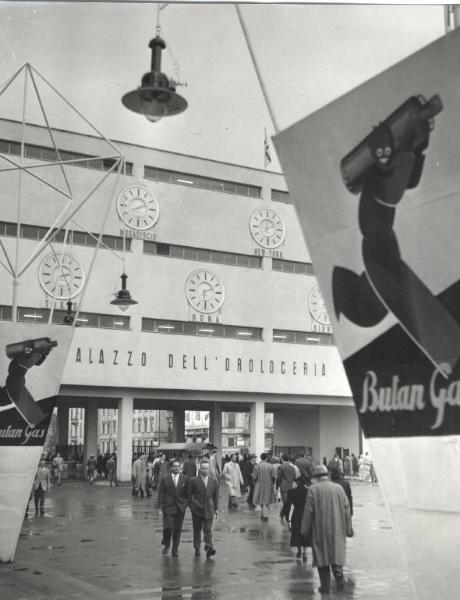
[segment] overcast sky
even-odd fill
[[[0,3],[0,81],[4,81],[28,61],[67,98],[78,110],[107,136],[113,139],[260,168],[264,168],[263,153],[264,126],[270,135],[275,134],[239,23],[234,4],[169,4],[160,13],[161,34],[169,47],[163,54],[162,70],[169,76],[175,76],[174,57],[180,68],[180,79],[188,85],[177,89],[190,103],[186,113],[153,124],[124,108],[120,100],[123,94],[139,86],[141,77],[150,67],[149,41],[155,34],[158,5],[151,3]],[[240,6],[275,115],[281,129],[306,116],[369,78],[444,34],[443,8],[439,6],[360,6],[260,4]],[[18,93],[13,101],[5,93],[0,100],[0,116],[21,118],[12,112],[20,103]],[[54,110],[51,121],[55,126],[70,129],[76,126],[63,111]],[[270,170],[280,170],[275,157]]]

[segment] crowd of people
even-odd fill
[[[278,458],[262,453],[259,458],[254,454],[239,455],[235,453],[221,461],[215,448],[199,458],[190,453],[184,461],[176,457],[168,460],[165,454],[155,455],[137,454],[132,457],[132,494],[138,498],[151,497],[156,491],[156,507],[162,517],[163,533],[161,542],[164,555],[178,556],[183,522],[187,507],[191,510],[195,556],[200,557],[203,536],[205,557],[210,558],[216,553],[212,532],[213,522],[219,511],[219,486],[227,490],[229,512],[236,512],[240,506],[238,501],[243,495],[250,511],[260,509],[260,519],[267,522],[275,504],[279,507],[278,518],[290,529],[290,546],[297,549],[297,559],[307,562],[307,547],[312,548],[313,564],[318,570],[321,593],[329,593],[331,586],[331,571],[335,579],[337,590],[342,590],[344,586],[343,566],[345,562],[346,538],[354,535],[352,524],[353,498],[349,479],[354,475],[361,481],[376,481],[375,471],[368,453],[358,458],[354,454],[343,459],[337,454],[330,460],[314,466],[311,456],[305,451],[296,459],[286,454]],[[43,457],[35,477],[31,496],[34,500],[36,516],[44,514],[45,496],[51,485],[51,474],[58,485],[61,481],[63,460],[58,453],[53,459],[49,470]],[[87,478],[90,484],[98,477],[104,477],[113,485],[118,485],[116,473],[117,460],[116,453],[111,453],[102,461],[90,454],[86,466]]]
[[[250,511],[260,507],[261,521],[268,521],[270,511],[275,504],[279,505],[279,518],[290,528],[290,545],[297,549],[297,558],[307,562],[307,547],[312,548],[313,564],[318,569],[321,593],[330,593],[332,572],[338,591],[344,588],[343,566],[345,562],[346,538],[354,535],[352,524],[353,504],[351,486],[345,475],[342,461],[337,455],[326,465],[314,465],[311,458],[306,451],[297,459],[284,454],[279,460],[264,453],[260,454],[260,461],[253,453],[242,457],[235,453],[221,463],[217,457],[217,451],[212,451],[209,455],[196,458],[191,455],[182,463],[177,457],[168,462],[165,455],[157,457],[142,455],[135,457],[133,464],[133,494],[141,497],[150,495],[153,490],[157,491],[156,505],[163,522],[162,551],[164,555],[178,556],[183,523],[187,506],[191,510],[195,556],[200,556],[203,534],[206,557],[210,558],[216,553],[212,533],[213,520],[218,515],[219,485],[225,485],[228,497],[228,512],[236,512],[240,506],[236,500],[246,493],[246,501]]]

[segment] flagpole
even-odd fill
[[[234,4],[239,20],[248,48],[252,61],[267,107],[271,119],[275,130],[275,134],[279,132],[279,127],[275,116],[266,90],[265,85],[260,72],[258,66],[251,44],[249,38],[245,24],[238,4]]]

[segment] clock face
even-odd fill
[[[76,257],[68,253],[61,253],[52,253],[44,257],[39,266],[38,274],[40,285],[46,294],[58,300],[67,300],[76,296],[82,291],[85,281],[85,273],[83,267]]]
[[[313,319],[322,325],[329,325],[331,324],[323,298],[319,289],[319,287],[314,287],[311,291],[308,297],[308,303],[307,301],[308,308]]]
[[[117,211],[121,220],[131,229],[140,230],[145,230],[151,228],[157,221],[159,217],[159,205],[157,200],[153,193],[145,186],[141,184],[131,184],[120,191],[117,200]]]
[[[225,298],[225,291],[224,286],[220,278],[208,271],[204,270],[196,270],[188,276],[185,287],[186,297],[188,302],[194,310],[203,313],[213,313],[220,309],[224,302]]]
[[[253,238],[260,246],[269,249],[275,248],[281,245],[285,238],[286,233],[284,223],[280,216],[271,208],[263,208],[255,210],[250,218],[249,225],[250,231]]]

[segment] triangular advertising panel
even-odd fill
[[[72,327],[40,325],[27,326],[23,323],[0,321],[0,490],[0,562],[12,561],[32,486],[35,473],[44,444],[69,349],[73,331]]]
[[[369,446],[404,555],[417,598],[450,599],[457,583],[457,558],[460,553],[460,275],[458,252],[460,233],[460,89],[459,85],[460,31],[456,30],[284,131],[274,141],[312,258],[353,394],[357,413]]]

